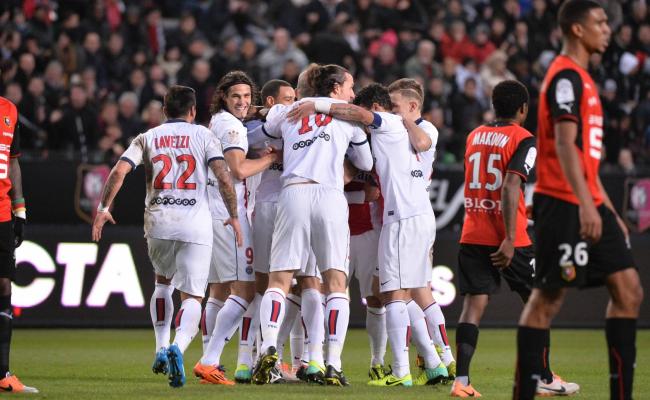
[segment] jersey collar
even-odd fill
[[[164,122],[165,124],[169,123],[173,123],[186,122],[188,122],[183,119],[179,118],[173,118],[175,119],[170,119]]]

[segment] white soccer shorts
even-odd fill
[[[213,227],[213,241],[211,262],[209,272],[208,283],[222,283],[234,281],[254,281],[255,277],[253,269],[253,264],[255,256],[251,241],[251,231],[246,214],[239,215],[239,221],[242,231],[243,239],[243,243],[242,247],[237,247],[236,240],[233,229],[230,225],[224,226],[224,220],[213,219],[212,223]]]
[[[275,222],[277,207],[277,202],[260,202],[255,205],[255,210],[253,216],[253,236],[254,258],[254,271],[269,274],[270,257],[272,238]]]
[[[155,273],[172,279],[171,285],[182,292],[195,296],[201,297],[205,296],[210,265],[211,250],[211,246],[172,240],[151,238],[147,238],[148,251],[149,257],[154,268]]]
[[[373,229],[358,235],[352,235],[350,238],[350,247],[349,280],[354,275],[357,279],[359,283],[360,295],[364,298],[372,295],[372,282],[373,276],[377,274],[378,268],[378,256],[379,230]]]
[[[349,234],[347,201],[341,191],[316,184],[298,184],[284,187],[279,197],[278,207],[272,241],[270,271],[279,271],[296,270],[308,265],[310,254],[313,249],[317,266],[321,272],[331,269],[336,269],[348,274],[349,252]]]
[[[379,249],[378,256],[380,293],[402,289],[426,287],[427,283],[431,278],[432,265],[430,256],[436,235],[435,217],[431,215],[420,215],[383,225],[379,241]]]

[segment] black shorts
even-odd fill
[[[618,271],[634,267],[632,253],[613,212],[604,205],[597,207],[602,220],[602,237],[597,243],[591,244],[580,237],[579,206],[543,194],[534,194],[534,212],[536,247],[536,268],[535,287],[553,289],[565,287],[590,287],[603,285],[607,276]]]
[[[15,263],[13,223],[11,220],[6,222],[0,222],[0,278],[9,278],[13,281],[15,277],[16,267]]]
[[[470,294],[486,294],[490,295],[498,292],[501,285],[501,276],[505,279],[511,290],[518,293],[524,300],[528,299],[532,289],[534,273],[534,253],[533,246],[515,248],[515,252],[511,264],[508,268],[501,270],[493,265],[489,255],[497,251],[499,247],[461,243],[458,257],[459,267],[459,286],[461,295]]]

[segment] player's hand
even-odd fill
[[[311,101],[306,101],[294,106],[286,115],[287,120],[291,122],[295,122],[311,115],[316,113],[315,107],[315,103]]]
[[[597,209],[593,204],[590,204],[585,206],[581,205],[579,208],[580,232],[581,238],[588,240],[594,243],[598,242],[602,234],[602,220]]]
[[[496,252],[489,255],[494,266],[500,269],[504,269],[510,266],[514,253],[515,248],[513,243],[510,239],[506,238],[501,242],[501,244]]]
[[[378,187],[369,183],[366,182],[364,185],[364,189],[365,197],[364,201],[367,202],[373,202],[378,200],[380,196],[380,191]]]
[[[236,239],[237,247],[242,247],[243,245],[243,236],[240,224],[238,218],[233,218],[231,217],[224,222],[224,225],[229,225],[232,227],[235,234]]]
[[[535,219],[533,217],[533,206],[534,205],[530,204],[526,206],[526,213],[527,219],[531,220]]]
[[[273,155],[275,157],[275,161],[282,161],[283,157],[283,151],[282,149],[271,146],[270,145],[267,149],[267,154]]]
[[[22,243],[24,239],[24,226],[26,222],[27,221],[23,218],[17,217],[14,218],[13,226],[14,236],[15,248],[19,248]]]
[[[103,226],[104,226],[106,222],[110,222],[112,224],[116,223],[109,211],[103,212],[97,212],[92,227],[92,240],[97,242],[101,239]]]

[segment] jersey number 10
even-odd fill
[[[185,181],[192,175],[196,167],[196,162],[194,156],[190,154],[181,154],[176,157],[176,160],[179,164],[185,162],[187,163],[185,170],[177,180],[175,185],[175,189],[188,190],[196,190],[196,183],[189,183]],[[168,190],[174,188],[172,183],[164,182],[163,181],[166,176],[170,171],[172,167],[172,158],[165,154],[160,154],[152,158],[152,163],[163,162],[163,167],[154,180],[153,188],[159,190]]]
[[[314,114],[314,122],[317,127],[327,126],[332,120],[332,116],[328,115],[320,114]],[[312,131],[312,127],[310,124],[310,117],[304,117],[301,121],[301,127],[299,131],[299,136],[306,133]]]
[[[502,172],[494,163],[501,160],[501,154],[492,153],[488,155],[487,166],[487,174],[494,176],[494,183],[485,183],[485,189],[492,191],[498,190],[501,187],[503,179]],[[481,166],[481,152],[475,152],[470,155],[468,159],[472,165],[472,179],[469,185],[469,189],[481,189],[483,184],[479,181]]]

